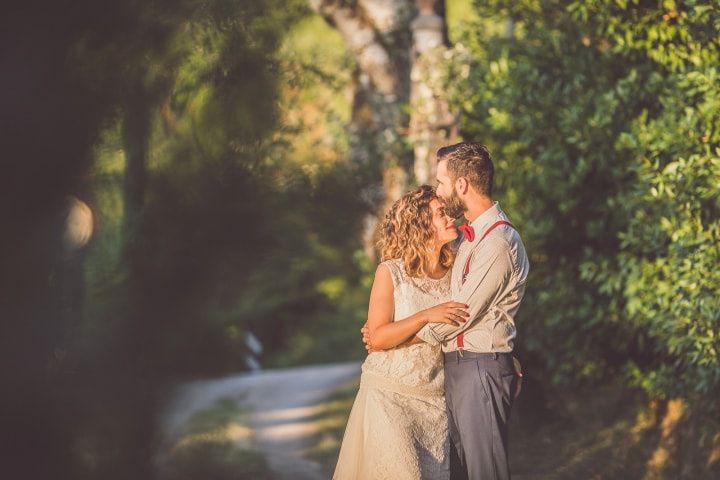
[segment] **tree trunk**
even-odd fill
[[[418,0],[419,14],[412,24],[413,36],[413,64],[411,74],[411,114],[409,131],[414,152],[414,176],[418,184],[434,184],[436,169],[436,151],[442,146],[457,140],[457,117],[451,113],[443,92],[439,90],[439,76],[442,70],[438,62],[442,60],[442,55],[438,55],[437,50],[448,46],[446,21],[436,12],[445,12],[444,0]],[[434,51],[430,56],[426,53]]]
[[[447,26],[444,20],[445,0],[359,0],[352,2],[337,0],[308,0],[311,7],[339,31],[356,60],[355,89],[350,130],[351,158],[355,164],[378,172],[375,182],[371,182],[361,194],[366,201],[370,212],[364,220],[362,237],[365,250],[369,257],[374,260],[378,221],[391,203],[398,199],[412,183],[432,183],[435,175],[435,151],[457,137],[456,117],[450,114],[441,92],[436,92],[426,80],[426,76],[438,74],[433,62],[415,63],[425,51],[448,44]],[[403,104],[411,103],[411,117],[404,113]]]
[[[152,113],[158,105],[157,96],[152,94],[143,83],[144,75],[139,74],[127,93],[122,128],[123,144],[126,162],[123,189],[124,216],[123,221],[123,257],[128,274],[126,286],[126,301],[128,306],[119,340],[120,348],[126,358],[115,373],[115,381],[109,388],[119,393],[125,392],[124,397],[116,406],[117,414],[132,419],[119,434],[118,445],[127,464],[121,475],[136,478],[152,478],[152,457],[156,441],[153,421],[157,413],[157,395],[160,389],[161,378],[152,361],[152,349],[157,341],[159,324],[152,314],[153,300],[147,298],[149,289],[147,284],[150,280],[147,243],[143,241],[143,223],[140,218],[146,203],[148,154],[150,142]]]
[[[146,184],[146,168],[150,130],[150,100],[143,87],[139,82],[129,92],[124,114],[122,128],[123,144],[126,162],[123,190],[124,208],[124,230],[126,237],[126,243],[134,235],[138,217],[144,204]]]
[[[358,69],[355,75],[355,91],[350,129],[351,158],[357,165],[369,168],[376,173],[376,181],[370,184],[361,194],[367,203],[370,213],[364,220],[362,238],[366,253],[374,260],[377,219],[407,188],[410,182],[412,166],[412,153],[402,138],[407,129],[408,117],[402,107],[409,99],[410,91],[409,79],[411,42],[410,23],[416,12],[414,3],[409,0],[358,0],[352,3],[339,0],[309,0],[310,6],[341,34],[356,60]]]

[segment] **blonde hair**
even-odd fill
[[[378,244],[382,260],[398,259],[402,260],[407,274],[412,277],[428,277],[432,267],[436,234],[432,221],[431,201],[438,198],[434,188],[428,185],[422,185],[417,189],[406,193],[392,205],[383,220],[380,232],[380,240]],[[448,243],[441,248],[440,259],[440,264],[447,268],[451,267],[455,258],[455,253]]]

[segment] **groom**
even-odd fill
[[[457,455],[452,467],[452,478],[476,480],[510,480],[508,457],[508,425],[512,404],[519,384],[511,353],[516,333],[515,318],[524,293],[529,267],[527,255],[519,234],[492,196],[494,168],[489,151],[484,145],[474,142],[463,142],[437,150],[437,193],[445,205],[445,212],[454,218],[465,217],[469,223],[460,227],[464,237],[458,250],[451,277],[452,300],[469,305],[470,320],[457,326],[431,322],[416,335],[428,343],[442,346],[444,354],[445,388],[450,437]]]

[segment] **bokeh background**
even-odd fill
[[[157,420],[175,387],[185,381],[247,371],[363,360],[365,353],[359,336],[375,265],[373,242],[378,214],[405,190],[433,180],[435,148],[464,139],[487,143],[496,162],[496,197],[522,234],[533,270],[519,318],[517,351],[528,373],[513,440],[514,472],[529,478],[719,478],[720,460],[720,6],[715,0],[514,0],[254,0],[103,0],[64,2],[28,0],[4,7],[0,32],[2,165],[0,172],[0,296],[1,310],[3,478],[205,479],[273,478],[266,459],[250,443],[204,441],[163,453]],[[353,389],[334,397],[336,423],[326,422],[318,458],[330,471]],[[196,420],[195,431],[206,431],[242,414],[234,403]]]

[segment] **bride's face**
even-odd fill
[[[432,199],[429,205],[432,213],[433,225],[435,232],[436,240],[438,245],[443,245],[454,240],[459,236],[453,219],[445,213],[445,208],[441,202],[437,199]]]

